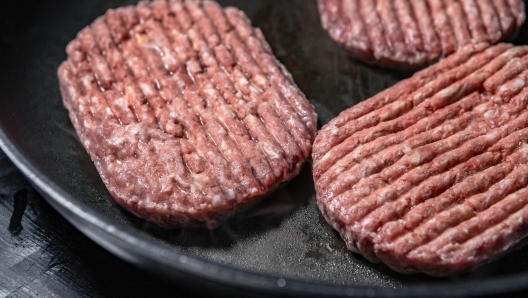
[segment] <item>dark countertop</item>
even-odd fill
[[[82,234],[49,205],[29,184],[0,149],[0,297],[151,297],[162,296],[195,297],[195,296],[156,277],[152,276],[114,256]]]

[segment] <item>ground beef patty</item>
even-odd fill
[[[528,47],[500,44],[489,47],[484,43],[464,47],[441,62],[422,71],[375,96],[343,112],[320,131],[314,143],[313,153],[315,182],[319,207],[326,219],[341,235],[350,249],[375,262],[382,261],[395,270],[407,273],[421,271],[433,275],[445,275],[476,266],[501,255],[515,247],[528,233],[528,63]]]
[[[213,227],[236,210],[260,197],[298,173],[302,164],[311,155],[311,145],[316,133],[316,115],[313,107],[294,83],[286,69],[277,61],[259,29],[253,28],[244,13],[234,8],[223,9],[213,1],[171,1],[148,2],[109,11],[80,33],[67,47],[68,59],[59,67],[58,74],[64,102],[76,130],[111,194],[120,205],[138,216],[164,227],[204,225]]]
[[[524,2],[520,0],[398,0],[319,0],[319,6],[323,27],[329,31],[331,37],[353,56],[369,63],[392,68],[414,69],[431,63],[452,53],[457,49],[471,42],[486,42],[493,44],[503,40],[512,40],[525,20]]]

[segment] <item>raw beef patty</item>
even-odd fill
[[[328,222],[341,234],[349,249],[375,262],[382,261],[397,271],[410,273],[420,271],[433,275],[446,275],[473,267],[495,258],[515,248],[528,235],[528,64],[528,47],[500,44],[489,47],[484,43],[464,47],[441,62],[422,71],[375,96],[343,112],[324,127],[317,136],[313,147],[314,175],[319,207]]]
[[[260,30],[253,28],[245,14],[234,8],[223,9],[213,1],[171,1],[142,2],[137,5],[111,10],[80,32],[67,48],[68,59],[57,69],[63,100],[77,133],[111,194],[119,204],[134,214],[166,228],[202,225],[214,228],[223,219],[295,176],[311,153],[311,146],[316,130],[316,115],[313,107],[294,83],[290,75],[273,55]]]
[[[486,42],[493,44],[503,40],[512,40],[525,20],[524,2],[520,0],[330,0],[319,0],[319,6],[323,27],[329,31],[331,37],[353,56],[366,62],[386,67],[405,69],[414,69],[431,63],[454,52],[459,48],[471,42]]]

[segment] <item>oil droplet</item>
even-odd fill
[[[277,282],[278,286],[282,288],[283,287],[286,285],[286,280],[284,278],[280,278]]]

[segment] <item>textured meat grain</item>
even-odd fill
[[[352,56],[366,62],[380,66],[401,69],[415,69],[432,63],[452,53],[470,43],[486,42],[491,44],[514,39],[526,19],[523,0],[462,0],[395,1],[385,0],[370,1],[358,0],[318,0],[322,26],[329,31],[330,36]]]
[[[480,45],[468,45],[445,60],[421,72],[357,106],[345,111],[321,130],[314,144],[314,175],[318,204],[327,221],[340,232],[348,248],[375,262],[381,261],[400,272],[423,272],[434,275],[445,275],[471,268],[498,257],[511,250],[527,236],[526,202],[518,199],[528,187],[528,73],[525,66],[528,56],[528,46],[517,47],[507,44],[499,44],[480,51],[474,49]],[[430,69],[444,70],[440,75]],[[392,101],[386,101],[395,94],[399,95]],[[423,81],[421,85],[415,85],[418,78]]]
[[[253,28],[244,13],[234,8],[223,9],[213,1],[171,1],[141,2],[137,5],[110,10],[81,32],[67,47],[68,59],[59,67],[58,74],[64,102],[74,126],[108,189],[117,202],[132,213],[166,228],[202,225],[214,227],[227,217],[296,175],[304,161],[310,157],[312,140],[315,136],[316,115],[312,106],[296,86],[288,72],[274,57],[260,30]]]

